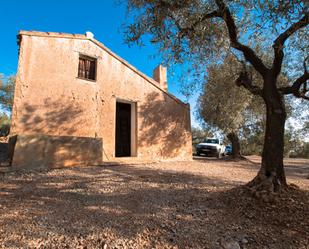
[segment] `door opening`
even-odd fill
[[[115,153],[116,157],[127,157],[131,156],[131,104],[119,102],[116,102],[116,136]]]

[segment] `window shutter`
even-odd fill
[[[82,56],[79,58],[78,73],[78,77],[82,78],[87,79],[95,80],[96,76],[96,59],[89,58],[87,57]]]

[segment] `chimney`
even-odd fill
[[[167,91],[167,68],[161,65],[160,65],[154,69],[153,74],[153,79],[158,82],[158,84],[163,90]]]

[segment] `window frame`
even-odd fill
[[[83,80],[91,81],[92,82],[96,82],[97,80],[97,58],[95,57],[80,53],[79,52],[78,61],[77,72],[77,76],[76,78]],[[94,62],[94,68],[95,66],[94,75],[94,79],[91,79],[84,77],[79,76],[79,65],[80,59],[88,60],[89,61]]]

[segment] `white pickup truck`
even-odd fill
[[[196,149],[196,153],[198,156],[202,154],[206,155],[207,156],[216,156],[217,158],[221,158],[225,151],[225,147],[219,139],[215,138],[207,138],[201,143],[197,144]]]

